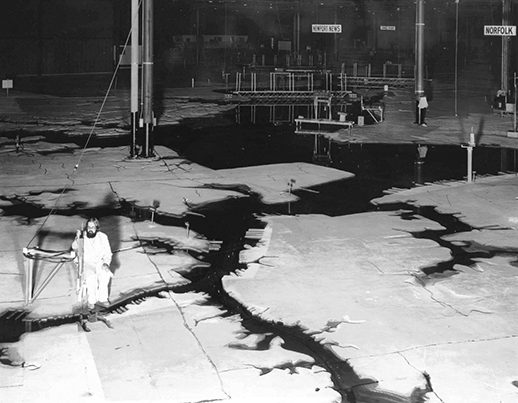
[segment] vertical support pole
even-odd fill
[[[143,74],[144,78],[143,83],[143,98],[144,102],[143,109],[143,121],[145,129],[145,140],[144,157],[149,157],[153,156],[153,141],[152,137],[153,125],[153,78],[153,0],[143,0],[143,17],[144,21],[143,28]]]
[[[33,262],[30,258],[24,257],[25,279],[25,305],[28,305],[32,299],[33,287]]]
[[[201,36],[200,35],[200,28],[199,30],[200,21],[199,8],[197,8],[196,11],[196,63],[197,67],[199,65],[200,53],[200,46],[199,44]]]
[[[338,37],[337,33],[334,33],[333,36],[334,52],[334,56],[333,61],[337,61],[338,59]],[[337,6],[337,0],[335,0],[334,9],[334,24],[337,24],[337,13],[338,15]]]
[[[516,72],[514,72],[513,79],[514,93],[513,122],[513,131],[516,132],[517,130],[517,112],[518,96],[517,89],[518,91],[517,84],[517,77]]]
[[[138,91],[139,87],[138,83],[139,69],[139,5],[138,7],[139,0],[132,0],[131,7],[132,16],[131,35],[131,116],[132,138],[130,153],[131,158],[135,157],[136,143],[136,135],[138,128]]]
[[[416,96],[424,96],[424,25],[425,27],[424,18],[424,0],[417,0],[416,3],[416,49],[416,60],[415,64],[416,68],[415,77],[415,92]]]
[[[455,0],[456,4],[456,17],[455,40],[455,63],[454,80],[455,102],[455,116],[458,116],[458,28],[459,6],[459,0]]]
[[[295,54],[298,56],[300,53],[300,12],[296,12],[295,15],[295,36],[294,34],[295,42]]]
[[[502,48],[501,71],[501,89],[508,93],[508,80],[509,50],[509,44],[510,36],[502,36]],[[511,9],[510,0],[502,0],[502,25],[506,26],[510,24],[510,11]]]
[[[470,183],[473,181],[472,176],[472,155],[473,147],[471,146],[467,146],[467,182]]]

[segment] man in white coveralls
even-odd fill
[[[78,230],[72,246],[73,251],[78,251],[79,259],[82,259],[82,265],[83,269],[81,281],[86,287],[88,306],[90,310],[94,309],[95,304],[105,307],[109,305],[108,298],[108,286],[113,274],[110,269],[110,265],[112,257],[112,253],[108,238],[106,234],[100,231],[100,225],[97,218],[91,218],[87,220],[85,231]],[[81,249],[81,243],[83,243],[83,247]]]

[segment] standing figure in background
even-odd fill
[[[78,256],[83,262],[83,280],[86,287],[88,306],[89,310],[93,310],[96,304],[106,308],[109,304],[108,297],[108,288],[110,280],[113,276],[110,267],[112,257],[112,253],[108,238],[106,234],[100,231],[100,225],[97,218],[91,218],[87,220],[85,231],[78,230],[72,246],[73,251],[78,251],[79,247],[79,242],[83,242],[83,256]]]
[[[426,115],[426,111],[428,107],[428,104],[426,95],[417,95],[416,98],[416,115],[414,123],[420,125],[424,127],[428,127],[425,121]]]
[[[493,109],[502,110],[506,111],[506,91],[502,90],[498,90],[494,99],[493,104]]]

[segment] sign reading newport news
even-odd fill
[[[484,26],[484,35],[487,36],[516,36],[516,26],[486,26],[488,25]]]
[[[342,31],[342,25],[340,24],[312,24],[312,33],[341,33]]]

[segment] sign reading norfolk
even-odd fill
[[[487,25],[485,26],[484,27],[484,35],[487,36],[516,36],[516,26],[491,26]]]
[[[340,24],[312,24],[312,33],[341,33],[342,31],[342,25]]]

